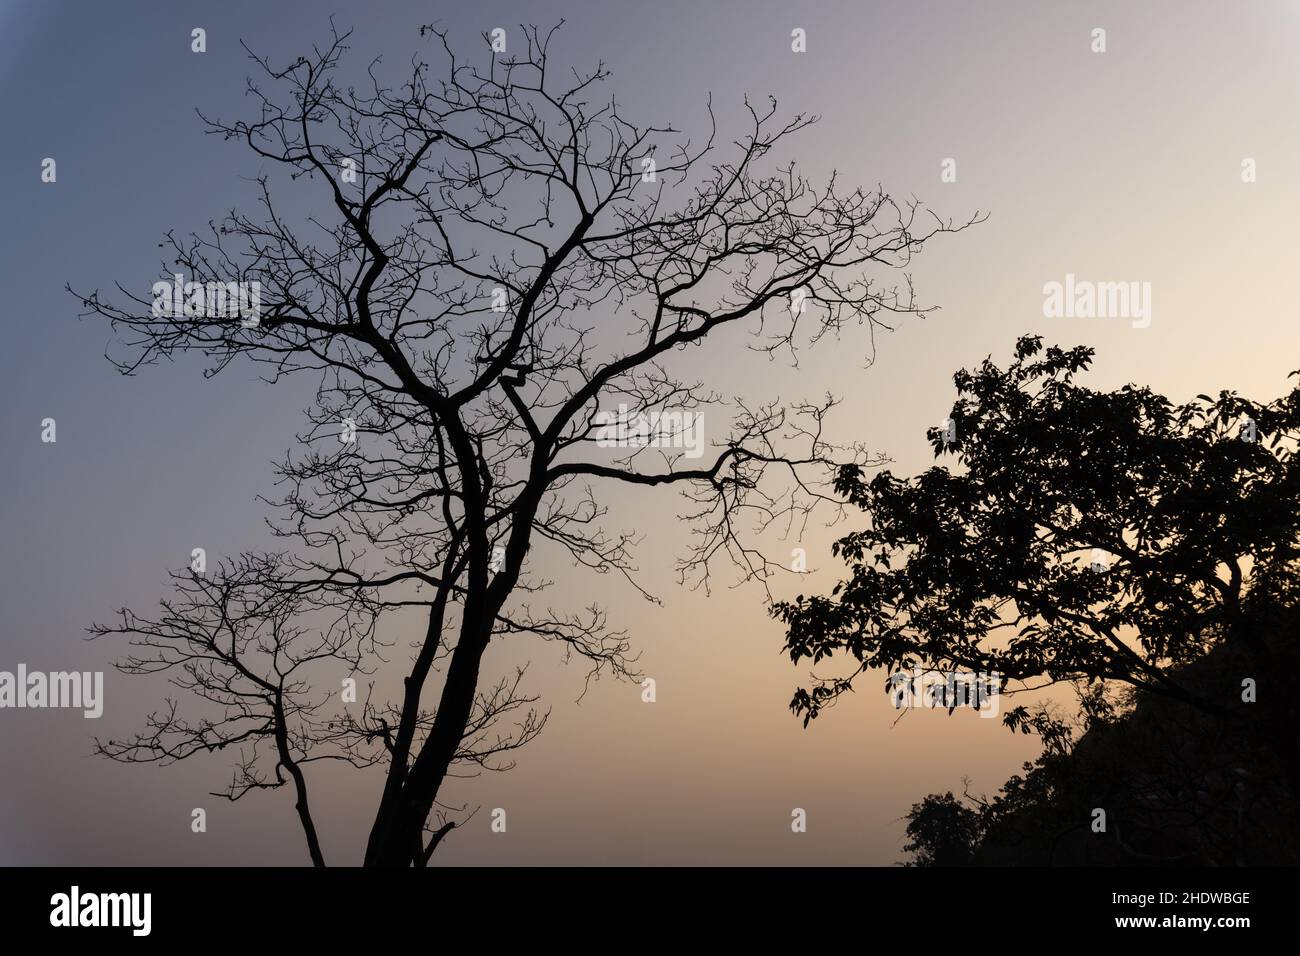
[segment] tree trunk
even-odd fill
[[[458,645],[452,656],[434,724],[403,784],[377,818],[366,849],[364,865],[370,867],[409,867],[423,856],[423,828],[450,765],[460,745],[471,714],[478,683],[479,666],[490,637],[492,616],[483,620],[464,623]]]

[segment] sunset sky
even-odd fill
[[[417,27],[435,21],[467,52],[493,27],[566,20],[550,55],[581,70],[602,61],[614,72],[606,87],[629,117],[700,131],[709,94],[723,130],[736,135],[745,95],[822,117],[789,148],[805,173],[917,197],[945,219],[988,213],[987,222],[929,245],[910,269],[921,301],[939,310],[875,338],[875,362],[864,330],[775,363],[728,339],[684,363],[717,390],[756,401],[841,395],[834,437],[865,442],[906,476],[932,463],[925,432],[948,413],[954,371],[990,356],[1005,363],[1017,336],[1032,331],[1054,344],[1096,347],[1092,388],[1142,382],[1178,401],[1228,388],[1265,402],[1281,394],[1299,361],[1296,308],[1300,246],[1300,2],[807,2],[477,2],[74,2],[7,0],[0,8],[0,167],[7,190],[0,259],[6,295],[0,397],[8,492],[0,503],[1,668],[105,670],[105,716],[88,721],[77,711],[0,711],[0,864],[299,864],[307,861],[287,790],[228,803],[214,796],[231,773],[224,754],[168,768],[119,766],[90,756],[91,738],[131,731],[167,689],[108,669],[123,648],[84,641],[86,626],[123,605],[150,608],[197,545],[218,556],[270,545],[259,501],[313,398],[307,382],[266,387],[245,364],[205,381],[189,359],[122,378],[102,356],[113,335],[102,321],[86,319],[62,286],[147,289],[157,276],[163,233],[200,228],[248,199],[258,164],[241,145],[205,135],[195,110],[233,120],[256,108],[242,93],[250,65],[238,41],[283,62],[328,36],[329,18],[354,29],[352,60],[401,66],[427,46]],[[554,603],[601,601],[629,632],[658,701],[643,704],[640,686],[603,679],[582,695],[585,670],[546,645],[500,643],[488,651],[489,674],[531,660],[527,687],[552,709],[550,724],[509,773],[451,783],[443,798],[481,812],[438,851],[438,862],[457,864],[892,864],[902,859],[904,813],[930,791],[991,792],[1036,753],[1033,741],[968,713],[895,712],[873,682],[804,730],[786,706],[807,671],[791,667],[760,588],[719,577],[710,593],[677,587],[673,561],[689,540],[674,491],[611,494],[612,521],[645,534],[637,560],[661,607],[612,580],[556,566]],[[372,819],[381,776],[312,769],[318,821],[329,857],[356,862]],[[1151,284],[1151,320],[1044,317],[1044,286],[1067,278]],[[829,545],[858,518],[783,545],[807,549],[812,577],[775,585],[781,596],[829,589],[840,572]],[[509,810],[508,832],[489,832],[493,807]],[[41,419],[57,419],[58,443],[40,443]],[[207,29],[208,53],[191,53],[190,30]],[[194,807],[207,809],[208,833],[190,833]],[[57,183],[41,183],[42,158],[57,159]],[[791,809],[807,810],[807,833],[791,833]],[[807,53],[790,51],[792,29],[806,30]],[[956,160],[957,182],[940,181],[947,158]],[[1106,30],[1106,52],[1092,52],[1094,29]]]

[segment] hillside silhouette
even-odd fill
[[[1042,755],[1008,780],[993,798],[933,794],[913,807],[907,818],[911,866],[1228,866],[1293,864],[1300,859],[1300,830],[1295,823],[1298,794],[1277,751],[1267,743],[1274,721],[1284,716],[1262,702],[1243,704],[1230,718],[1216,717],[1161,696],[1130,694],[1130,710],[1086,712],[1096,704],[1085,700],[1078,739],[1053,736],[1053,731],[1069,732],[1068,722],[1040,713],[1037,727],[1047,732]],[[1226,696],[1241,693],[1241,675],[1250,662],[1233,646],[1220,645],[1198,660],[1177,669],[1178,682],[1205,695]],[[1275,651],[1294,662],[1293,631],[1274,640]],[[1106,809],[1106,831],[1092,829],[1093,810]],[[1300,624],[1300,614],[1291,614],[1290,625]]]

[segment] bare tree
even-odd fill
[[[259,320],[194,306],[180,315],[118,285],[117,303],[79,292],[88,313],[110,319],[127,353],[114,359],[123,372],[188,351],[204,355],[211,375],[242,357],[261,365],[269,382],[306,372],[320,381],[310,427],[276,470],[286,493],[274,502],[274,529],[293,543],[284,553],[229,561],[208,580],[193,571],[180,576],[182,597],[150,621],[131,614],[94,632],[127,634],[146,649],[125,663],[128,672],[181,671],[180,686],[217,707],[218,718],[189,723],[169,704],[135,740],[100,745],[114,759],[168,761],[227,746],[248,745],[228,796],[292,782],[314,863],[324,862],[309,810],[303,766],[322,758],[387,768],[364,860],[374,866],[423,865],[457,820],[441,796],[447,776],[500,763],[544,724],[516,676],[484,688],[479,665],[491,639],[529,636],[559,643],[599,673],[636,678],[629,640],[597,604],[579,612],[535,609],[539,566],[563,560],[623,579],[648,599],[631,559],[636,535],[605,528],[601,485],[677,486],[686,492],[694,543],[679,565],[681,582],[707,588],[713,562],[728,559],[759,582],[777,568],[745,534],[801,526],[819,506],[838,507],[828,483],[839,464],[873,462],[862,446],[835,447],[822,434],[834,397],[789,405],[733,403],[669,370],[673,356],[731,325],[750,334],[749,347],[775,355],[859,324],[872,333],[903,313],[920,313],[908,278],[882,286],[872,269],[901,270],[932,235],[964,229],[883,192],[814,185],[772,154],[816,118],[777,119],[776,102],[746,107],[746,130],[719,157],[711,105],[708,137],[697,145],[669,126],[636,126],[597,91],[609,71],[563,72],[547,60],[553,32],[521,27],[519,53],[475,67],[459,62],[444,34],[431,28],[440,71],[416,57],[402,86],[385,86],[372,62],[360,87],[339,79],[347,32],[282,69],[251,53],[262,79],[248,83],[260,115],[231,123],[204,119],[210,132],[239,140],[290,181],[258,177],[258,213],[233,211],[203,234],[168,235],[165,271],[197,284],[259,283]],[[415,608],[426,619],[398,700],[331,717],[305,675],[333,659],[358,672],[377,665],[381,616]],[[707,456],[682,449],[682,429],[707,407],[714,425]],[[608,409],[654,427],[610,453]],[[321,197],[309,216],[290,210]],[[324,630],[299,619],[325,616]]]

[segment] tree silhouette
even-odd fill
[[[912,865],[940,867],[969,864],[980,833],[978,813],[955,798],[951,791],[942,795],[932,794],[911,808],[907,830],[908,842],[904,847],[905,851],[913,854]]]
[[[772,608],[787,627],[786,649],[794,662],[847,658],[845,673],[819,678],[795,693],[790,706],[808,724],[870,668],[966,670],[1002,674],[1003,685],[1117,682],[1227,720],[1249,713],[1295,783],[1300,777],[1296,703],[1287,686],[1286,665],[1295,659],[1294,616],[1300,523],[1300,472],[1294,455],[1300,432],[1300,388],[1266,405],[1227,391],[1179,405],[1143,386],[1098,393],[1074,382],[1094,357],[1091,348],[1043,348],[1040,336],[1019,339],[1012,364],[1002,370],[987,360],[975,371],[958,371],[950,426],[928,431],[936,457],[951,453],[959,468],[936,466],[909,480],[884,471],[867,480],[858,465],[841,468],[835,488],[869,516],[869,526],[836,542],[851,571],[829,596],[801,596]],[[1218,647],[1231,648],[1244,662],[1231,685],[1194,689],[1179,679],[1179,669]],[[1031,714],[1015,707],[1003,719],[1022,730]]]
[[[1043,752],[1007,780],[991,798],[964,791],[961,796],[930,794],[907,813],[909,866],[1060,865],[1187,865],[1210,866],[1293,865],[1300,857],[1300,823],[1296,815],[1297,793],[1284,761],[1272,744],[1279,707],[1244,706],[1227,717],[1205,712],[1170,697],[1098,682],[1080,692],[1077,714],[1061,714],[1058,705],[1040,705],[1018,722],[1020,729],[1042,739]],[[1249,652],[1221,643],[1204,657],[1175,669],[1178,682],[1208,697],[1225,697],[1239,691],[1240,674],[1252,667]],[[1287,634],[1293,634],[1300,619],[1293,592]],[[1096,808],[1105,810],[1105,829],[1094,829]]]
[[[682,582],[706,587],[713,562],[728,559],[760,582],[777,566],[737,533],[739,523],[780,526],[837,503],[828,486],[835,467],[873,461],[861,447],[834,447],[823,438],[822,421],[835,399],[749,407],[672,372],[673,358],[727,327],[751,334],[750,347],[773,355],[856,324],[885,329],[890,316],[921,312],[908,281],[882,285],[871,269],[901,269],[934,234],[964,229],[878,191],[814,185],[775,155],[815,117],[777,118],[775,102],[745,108],[745,130],[716,161],[715,132],[696,145],[669,126],[636,125],[597,90],[609,71],[569,72],[547,61],[553,33],[528,27],[512,35],[520,50],[474,67],[459,61],[446,35],[429,27],[439,71],[417,56],[401,86],[385,86],[376,61],[357,86],[339,77],[348,33],[280,69],[253,55],[261,78],[248,84],[259,113],[246,121],[205,121],[210,132],[244,142],[269,172],[256,178],[260,210],[231,213],[205,233],[168,237],[164,272],[197,284],[259,283],[257,322],[229,314],[173,315],[120,285],[115,301],[80,293],[89,313],[111,320],[127,353],[114,359],[124,373],[185,352],[205,356],[209,375],[246,358],[271,382],[306,373],[319,382],[311,427],[276,470],[286,493],[276,501],[274,529],[291,542],[283,552],[228,560],[208,578],[195,571],[178,574],[179,595],[152,618],[129,613],[94,633],[123,635],[146,648],[123,664],[130,673],[170,672],[206,716],[186,719],[172,702],[135,739],[101,743],[101,753],[120,760],[170,761],[232,746],[243,753],[227,797],[292,783],[313,863],[325,864],[308,804],[304,767],[327,758],[386,770],[363,862],[378,866],[423,865],[457,820],[442,785],[457,769],[496,768],[544,724],[514,677],[484,687],[479,667],[490,640],[526,636],[559,643],[599,673],[635,677],[630,641],[597,604],[579,612],[535,609],[529,598],[548,583],[538,572],[563,561],[625,580],[646,598],[631,557],[636,534],[605,530],[601,486],[681,487],[696,540],[678,566]],[[339,675],[380,666],[388,615],[417,610],[426,617],[398,702],[365,701],[357,713],[329,709]],[[603,412],[619,405],[634,419],[678,423],[709,409],[711,451],[698,463],[678,449],[680,434],[633,437],[618,454],[602,448]]]

